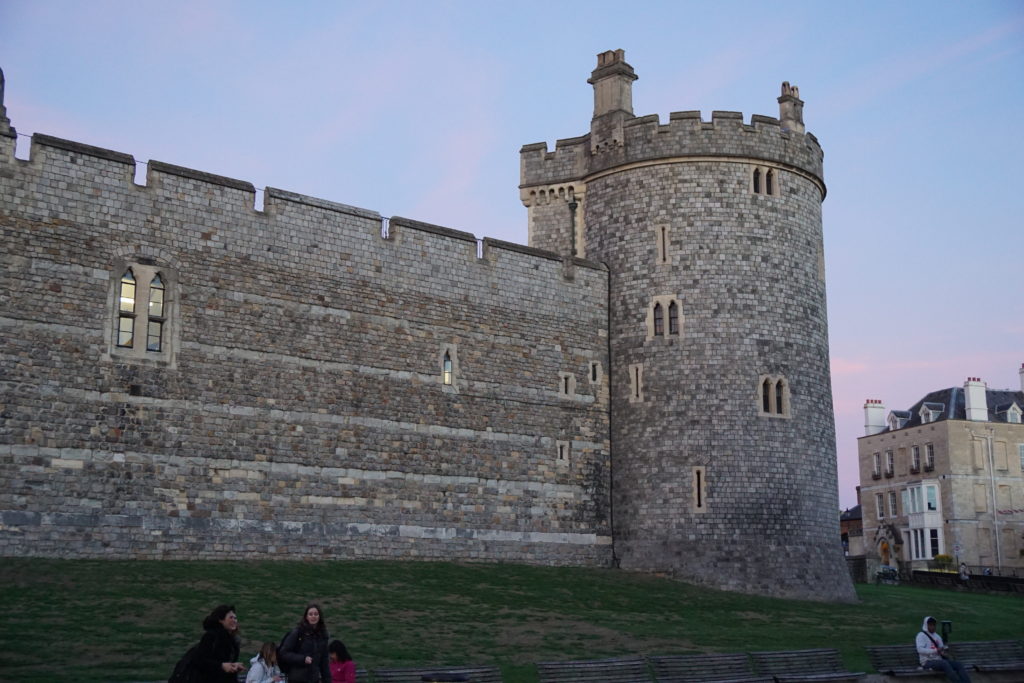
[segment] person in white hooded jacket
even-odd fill
[[[261,647],[260,652],[250,660],[250,668],[245,679],[246,683],[278,683],[285,680],[277,663],[277,648],[273,642],[265,642]]]
[[[920,663],[923,668],[943,672],[949,680],[955,683],[970,683],[970,678],[963,664],[947,657],[947,648],[942,638],[935,631],[937,622],[934,617],[926,616],[922,624],[922,629],[916,636],[915,643]]]

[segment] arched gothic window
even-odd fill
[[[757,194],[761,194],[761,173],[760,169],[755,168],[753,174],[753,192]]]
[[[655,303],[653,315],[654,315],[654,336],[664,336],[664,312],[660,303]]]
[[[178,286],[177,276],[172,266],[166,263],[158,264],[154,258],[147,256],[137,256],[133,259],[116,261],[109,273],[108,308],[108,330],[111,330],[106,353],[109,357],[129,362],[156,362],[175,366],[179,331],[176,306]]]
[[[776,375],[763,375],[759,381],[759,408],[761,416],[784,417],[790,417],[790,397],[788,381],[784,377]]]
[[[669,303],[668,311],[669,333],[671,335],[679,335],[679,324],[678,307],[677,302],[673,301]]]
[[[774,182],[775,176],[773,170],[768,170],[766,174],[765,180],[765,184],[766,194],[770,195],[774,195]]]
[[[165,286],[158,272],[150,282],[149,291],[148,325],[147,334],[147,351],[161,351],[163,347],[163,332],[165,320],[164,313]]]
[[[135,312],[136,282],[133,272],[130,267],[122,276],[120,280],[119,291],[117,341],[117,346],[124,348],[133,348],[134,344]]]

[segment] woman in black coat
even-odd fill
[[[192,665],[202,683],[235,683],[237,673],[246,669],[237,661],[239,653],[238,622],[234,607],[229,605],[219,605],[203,621],[204,633],[193,655]]]
[[[329,635],[321,608],[311,602],[306,608],[304,615],[297,625],[285,638],[280,649],[279,658],[282,668],[287,668],[288,683],[331,683],[328,648]]]

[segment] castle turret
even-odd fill
[[[14,129],[10,124],[10,121],[6,114],[6,109],[4,102],[5,79],[2,69],[0,69],[0,136],[11,138],[16,138],[16,133]]]
[[[688,580],[727,589],[823,600],[852,600],[854,596],[837,531],[838,500],[822,249],[821,203],[825,195],[821,148],[802,126],[802,102],[795,88],[785,85],[779,102],[784,122],[756,114],[747,125],[739,113],[716,111],[704,122],[698,112],[673,112],[665,125],[655,116],[633,117],[629,94],[635,75],[620,51],[602,53],[590,81],[595,87],[595,115],[589,135],[558,141],[553,152],[542,143],[521,149],[521,197],[529,208],[531,245],[570,254],[574,243],[580,255],[609,267],[609,327],[615,552],[623,568],[667,572]],[[575,241],[567,227],[569,213],[559,188],[585,196]]]

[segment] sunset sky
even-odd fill
[[[788,80],[801,88],[806,126],[823,144],[828,195],[823,205],[833,381],[842,508],[855,504],[856,438],[863,433],[863,400],[880,398],[888,408],[905,409],[928,391],[962,384],[967,376],[981,377],[993,388],[1021,388],[1018,374],[1024,355],[1024,1],[945,2],[557,2],[243,2],[183,0],[174,3],[34,0],[1,0],[0,5],[0,65],[6,77],[5,106],[19,134],[45,133],[132,154],[140,163],[153,159],[397,215],[526,244],[526,211],[518,199],[520,146],[587,133],[593,105],[588,78],[600,51],[622,48],[640,78],[634,85],[634,112],[640,115],[699,109],[707,121],[713,109],[777,116],[780,82]],[[28,156],[29,137],[18,137],[18,157]]]

